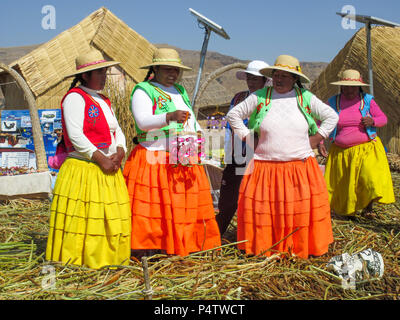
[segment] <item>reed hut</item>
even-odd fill
[[[400,93],[399,89],[400,85],[400,28],[395,28],[378,26],[371,29],[374,93],[375,99],[388,118],[388,123],[385,127],[378,129],[378,134],[389,153],[400,154]],[[364,80],[368,83],[368,66],[366,44],[366,37],[365,28],[361,28],[347,43],[343,48],[326,68],[312,84],[311,91],[324,101],[325,101],[331,96],[338,93],[338,88],[329,84],[336,81],[340,72],[346,69],[357,69],[361,74]]]
[[[50,41],[41,45],[31,52],[10,64],[12,68],[22,75],[36,99],[36,103],[39,109],[46,109],[59,108],[61,100],[71,83],[71,79],[64,80],[64,76],[75,71],[75,57],[94,48],[102,51],[106,58],[122,62],[112,73],[118,72],[126,80],[131,80],[136,83],[140,81],[145,77],[146,71],[138,68],[144,64],[151,62],[155,47],[107,9],[102,7],[71,28],[61,33]],[[16,106],[19,108],[27,106],[22,93],[15,87],[10,86],[2,89],[6,102],[6,107]],[[7,81],[3,77],[1,81]]]
[[[100,50],[106,58],[121,62],[117,67],[113,67],[111,78],[119,83],[119,87],[126,88],[142,81],[146,74],[146,70],[138,69],[142,65],[150,63],[154,52],[156,48],[142,36],[133,30],[106,8],[102,7],[88,16],[75,26],[61,33],[51,40],[39,46],[32,51],[13,62],[8,66],[14,73],[20,76],[34,100],[36,112],[31,110],[33,127],[38,125],[32,115],[37,113],[37,109],[59,109],[61,101],[71,84],[71,79],[64,79],[65,75],[72,73],[75,69],[75,58],[93,48]],[[26,93],[20,85],[8,85],[2,87],[5,109],[30,109]],[[0,83],[10,83],[15,82],[14,76],[0,68]],[[37,158],[46,159],[43,148],[35,149]],[[40,132],[33,136],[35,141],[41,139]],[[40,161],[41,167],[45,165]],[[132,127],[131,123],[127,124]]]

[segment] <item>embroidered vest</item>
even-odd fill
[[[83,133],[89,140],[89,141],[99,149],[110,147],[112,141],[109,126],[101,107],[96,100],[78,86],[69,91],[63,98],[61,102],[61,118],[63,130],[64,141],[67,152],[71,152],[75,150],[69,138],[63,114],[63,102],[68,94],[75,92],[81,95],[85,102],[83,129]],[[111,103],[109,99],[103,95],[99,94],[105,101],[110,108],[112,113]]]
[[[254,111],[250,117],[249,124],[249,128],[253,130],[259,134],[259,129],[261,124],[270,108],[271,104],[270,105],[273,87],[265,87],[255,92],[258,99],[258,103],[257,107]],[[318,132],[318,127],[312,115],[310,105],[312,93],[307,90],[296,87],[293,89],[295,90],[297,102],[300,109],[304,115],[307,121],[309,128],[309,135],[314,135]]]
[[[360,96],[360,105],[359,109],[362,116],[362,117],[371,116],[370,113],[370,105],[371,101],[374,97],[373,96],[369,94],[361,93]],[[329,105],[333,108],[338,115],[339,115],[341,110],[340,107],[340,102],[341,94],[333,96],[328,100]],[[366,127],[366,132],[370,140],[376,139],[377,135],[377,131],[376,127]],[[335,127],[335,128],[330,135],[330,141],[334,142],[337,132],[337,127]]]
[[[159,88],[154,85],[150,82],[145,81],[137,84],[134,88],[131,94],[131,102],[134,92],[139,88],[144,90],[153,102],[153,113],[154,115],[177,111],[176,110],[176,107],[171,98],[168,94]],[[147,141],[153,141],[157,139],[160,135],[163,136],[168,137],[170,132],[179,132],[183,130],[183,123],[172,122],[168,125],[158,130],[151,131],[151,135],[146,131],[141,130],[137,125],[135,120],[135,126],[138,137],[138,142]],[[174,84],[175,89],[179,92],[183,100],[188,107],[192,109],[190,101],[186,91],[182,85]]]

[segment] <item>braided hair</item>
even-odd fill
[[[301,82],[299,77],[297,77],[296,83],[299,88],[303,89],[304,88]]]
[[[149,70],[144,80],[144,81],[148,81],[150,77],[154,72],[153,66],[152,65],[149,69]]]
[[[76,75],[72,82],[70,87],[68,91],[69,91],[74,88],[77,84],[78,82],[83,85],[85,86],[86,85],[86,81],[83,79],[82,74],[77,74],[79,75]],[[90,72],[91,71],[87,72],[90,73]]]

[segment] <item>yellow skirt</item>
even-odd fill
[[[356,211],[366,208],[372,200],[381,203],[391,203],[395,202],[392,180],[387,158],[383,145],[379,137],[367,143],[343,149],[333,144],[330,150],[325,169],[325,178],[329,194],[330,206],[337,214],[346,215],[354,215]]]
[[[115,175],[107,175],[103,173],[99,166],[93,163],[75,159],[67,158],[59,171],[53,194],[53,200],[51,206],[50,226],[45,259],[77,265],[83,265],[90,268],[96,269],[109,265],[125,265],[129,263],[130,251],[131,218],[130,203],[125,181],[120,170]]]

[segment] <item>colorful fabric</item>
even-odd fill
[[[61,142],[59,142],[57,146],[55,155],[48,158],[48,163],[49,167],[53,168],[58,170],[66,159],[68,155],[63,141]]]
[[[271,104],[270,105],[273,89],[273,87],[265,87],[255,92],[258,99],[258,103],[257,107],[254,111],[250,117],[249,124],[249,128],[254,130],[255,132],[259,133],[259,129],[261,124],[270,108]],[[306,90],[295,87],[296,98],[300,110],[301,110],[305,117],[309,126],[309,135],[315,135],[318,130],[318,127],[311,113],[311,107],[310,109],[312,93]]]
[[[169,153],[162,151],[149,151],[139,144],[132,152],[125,165],[123,173],[126,181],[131,202],[132,220],[132,229],[131,248],[135,250],[148,249],[162,249],[168,254],[185,256],[190,253],[213,248],[220,245],[220,234],[215,218],[215,214],[212,201],[209,182],[203,167],[198,165],[189,166],[177,166],[169,164]],[[166,164],[162,164],[156,161],[158,159],[167,159]]]
[[[329,194],[329,198],[331,207],[336,213],[344,215],[354,215],[356,211],[366,208],[372,200],[381,203],[391,203],[395,201],[392,180],[387,158],[386,153],[379,137],[371,141],[348,148],[341,148],[333,144],[330,149],[325,169],[325,178]]]
[[[359,107],[360,121],[356,123],[352,123],[352,127],[358,127],[361,121],[361,117],[373,116],[375,112],[371,112],[371,107],[372,101],[374,101],[374,97],[371,95],[363,93],[360,93],[360,96],[357,98],[356,103]],[[328,100],[328,104],[335,110],[340,117],[338,118],[343,120],[342,111],[344,109],[348,109],[349,105],[343,95],[339,94],[340,95],[333,96]],[[362,131],[366,133],[370,141],[377,136],[377,131],[375,126],[370,126],[372,127],[362,128]],[[337,133],[338,127],[336,127],[330,135],[330,140],[335,141]],[[346,118],[354,110],[346,110]],[[378,106],[374,103],[374,108],[375,106],[380,110]]]
[[[128,193],[121,171],[113,175],[107,175],[103,173],[99,166],[91,162],[71,158],[67,158],[59,172],[54,189],[51,207],[50,226],[46,252],[46,259],[76,265],[81,265],[91,268],[96,269],[109,265],[128,265],[130,257],[131,212]]]
[[[282,94],[274,91],[271,100],[271,107],[266,116],[260,125],[260,133],[257,147],[254,152],[254,160],[277,161],[288,161],[304,159],[315,155],[310,145],[309,131],[309,127],[304,115],[299,108],[295,90]],[[255,94],[251,94],[247,99],[228,112],[227,118],[235,133],[239,138],[243,140],[248,137],[251,137],[252,133],[243,123],[243,119],[250,117],[256,108],[259,100]],[[336,125],[339,117],[334,110],[313,95],[310,106],[312,113],[317,115],[321,122],[318,133],[327,138]]]
[[[61,102],[62,120],[63,133],[65,145],[68,152],[74,151],[74,148],[69,138],[63,114],[63,103],[67,95],[71,93],[77,93],[81,95],[85,101],[85,106],[83,128],[83,133],[89,140],[94,145],[99,149],[107,148],[111,145],[112,141],[110,133],[110,129],[101,107],[91,96],[79,87],[75,87],[69,91],[63,98]],[[110,100],[104,96],[101,96],[110,108],[113,113]]]
[[[305,160],[298,160],[285,162],[273,161],[261,161],[255,160],[252,165],[248,166],[247,171],[253,170],[251,174],[244,176],[241,184],[238,204],[237,241],[248,240],[238,246],[248,254],[261,254],[268,256],[276,252],[293,254],[302,258],[307,258],[311,255],[319,256],[326,253],[330,244],[333,240],[329,202],[325,181],[315,158],[311,156]]]
[[[150,82],[146,81],[137,84],[134,88],[131,94],[131,101],[134,94],[137,89],[141,89],[147,93],[150,98],[153,102],[153,114],[156,115],[164,113],[173,112],[177,110],[176,107],[171,98],[168,94]],[[181,123],[172,122],[168,125],[160,129],[158,133],[153,131],[151,136],[148,136],[148,132],[141,129],[137,126],[135,121],[135,127],[138,134],[138,140],[141,142],[151,138],[153,140],[157,137],[169,137],[169,131],[179,132],[183,130],[184,125]],[[189,98],[186,91],[183,86],[176,84],[174,86],[181,96],[186,105],[191,109],[192,109]]]

